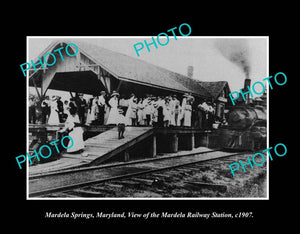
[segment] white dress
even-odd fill
[[[132,125],[132,118],[131,118],[133,114],[133,108],[132,110],[133,101],[134,97],[132,97],[126,101],[128,101],[128,106],[125,117],[125,124],[128,125]]]
[[[58,110],[57,107],[57,103],[56,101],[52,101],[50,105],[51,105],[51,112],[48,120],[48,124],[53,124],[53,125],[61,123],[59,121],[58,111],[57,113]]]
[[[150,114],[149,109],[148,105],[149,107],[149,99],[147,98],[145,98],[142,103],[142,104],[144,108],[142,114],[143,121],[144,120],[146,120],[146,115],[149,114]]]
[[[96,120],[96,119],[98,112],[98,107],[97,102],[98,100],[94,98],[92,101],[91,109],[90,114],[89,122],[91,123],[92,121]]]
[[[172,99],[171,99],[169,103],[170,105],[170,125],[176,126],[174,125],[176,125],[175,120],[175,111],[176,101]]]
[[[171,120],[171,109],[170,104],[166,103],[163,107],[163,111],[164,119],[162,120],[166,121],[169,121],[170,124]]]
[[[142,101],[140,101],[137,105],[137,116],[138,122],[141,126],[142,125],[144,124],[143,115],[143,111],[144,107]]]
[[[192,106],[190,104],[186,104],[185,106],[184,115],[184,120],[183,125],[185,126],[189,126],[190,128],[191,124],[191,120]]]
[[[109,124],[118,124],[118,120],[119,112],[117,106],[118,108],[118,99],[113,97],[109,100],[109,104],[111,107],[108,117],[106,124],[108,125]]]
[[[79,150],[84,149],[83,132],[82,128],[80,127],[75,127],[75,121],[76,123],[80,123],[80,121],[78,115],[76,114],[75,116],[69,115],[66,121],[65,127],[70,130],[72,130],[73,131],[69,132],[69,136],[72,138],[73,142],[73,146],[71,148],[67,149],[67,152],[74,152]],[[72,143],[70,140],[67,147],[71,147]]]
[[[88,108],[86,120],[86,125],[90,125],[91,123],[91,110],[89,109]]]

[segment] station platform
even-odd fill
[[[50,162],[27,167],[29,170],[29,176],[35,175],[73,168],[86,166],[97,165],[122,152],[131,147],[137,143],[145,139],[153,134],[153,127],[126,127],[126,130],[124,134],[125,138],[121,139],[118,139],[118,134],[117,127],[113,128],[88,139],[85,142],[85,151],[88,155],[87,157],[83,157],[80,153],[66,153],[62,154],[61,158],[55,161]]]

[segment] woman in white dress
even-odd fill
[[[133,101],[135,97],[134,93],[133,95],[132,93],[131,96],[127,101],[128,102],[128,106],[125,116],[125,125],[129,126],[133,125],[132,122],[133,110],[132,105],[133,107]]]
[[[128,107],[125,118],[126,118],[125,120],[126,122],[125,123],[126,125],[135,126],[137,125],[137,112],[138,108],[137,99],[133,93],[132,96],[128,101]]]
[[[144,125],[143,115],[143,111],[144,107],[143,104],[143,100],[144,99],[140,98],[137,105],[137,119],[138,125]]]
[[[90,123],[91,123],[97,119],[97,116],[99,111],[97,103],[98,103],[98,97],[96,96],[95,95],[92,101],[91,109],[90,114],[90,120],[89,118]]]
[[[91,110],[93,99],[92,97],[90,100],[89,98],[87,113],[86,121],[86,125],[90,125],[91,123]]]
[[[58,111],[57,104],[56,100],[57,100],[56,96],[52,96],[51,102],[50,104],[51,110],[50,115],[48,120],[48,124],[53,124],[53,125],[61,123],[59,121]]]
[[[118,118],[119,114],[118,107],[118,101],[119,93],[118,93],[115,91],[114,90],[111,96],[111,99],[109,100],[109,104],[111,107],[106,124],[109,125],[109,124],[113,124],[117,125],[118,123]]]
[[[187,99],[189,95],[190,94],[186,93],[183,96],[182,103],[181,101],[181,106],[179,114],[179,122],[178,126],[182,126],[181,125],[185,126],[184,123],[185,112],[185,108],[187,101]]]
[[[165,99],[165,104],[163,106],[164,123],[164,127],[168,127],[170,125],[171,121],[171,108],[170,103],[168,98]]]
[[[186,102],[186,103],[184,111],[184,117],[183,126],[187,126],[190,127],[191,125],[191,119],[192,107],[189,100],[187,101]]]
[[[133,100],[133,103],[132,101],[130,108],[131,106],[131,114],[130,119],[131,117],[132,126],[136,126],[137,124],[137,110],[138,106],[137,104],[137,100],[136,96]]]
[[[71,108],[70,110],[70,114],[67,119],[65,124],[65,128],[60,131],[62,132],[67,131],[69,132],[69,136],[72,138],[73,142],[72,141],[69,141],[67,148],[67,152],[70,153],[79,151],[82,155],[83,156],[87,156],[87,154],[86,153],[82,153],[84,149],[85,145],[84,146],[83,136],[83,132],[82,127],[78,126],[79,124],[80,126],[80,121],[75,108]],[[72,142],[73,144],[73,146],[71,148]]]

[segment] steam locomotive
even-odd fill
[[[227,114],[227,118],[228,124],[222,127],[217,130],[218,140],[218,144],[222,147],[226,149],[235,150],[250,150],[252,151],[266,148],[267,136],[267,122],[266,99],[266,93],[261,97],[253,100],[254,103],[249,103],[249,98],[245,104],[245,102],[239,105],[234,106],[230,108]]]

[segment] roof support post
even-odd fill
[[[41,95],[38,90],[34,77],[32,77],[33,83],[36,91],[39,98],[40,101],[41,99]]]
[[[97,74],[98,78],[102,83],[106,89],[106,91],[109,95],[110,94],[112,90],[111,91],[110,78],[108,75],[108,73],[99,66],[99,73]]]
[[[109,94],[111,94],[112,90],[111,89],[111,85],[110,78],[108,76],[104,76],[106,77],[103,77],[105,82],[106,87]]]
[[[118,93],[119,91],[123,81],[121,80],[119,80],[119,83],[116,90]]]
[[[76,56],[78,68],[79,71],[81,71],[81,52],[79,51]]]
[[[44,80],[43,81],[44,75],[44,73],[42,73],[41,76],[41,95],[44,96],[45,95],[43,91],[44,90],[43,86]]]
[[[105,78],[102,76],[101,77],[101,73],[96,75],[98,76],[98,80],[102,83],[105,88],[107,93],[109,93],[109,92]]]

